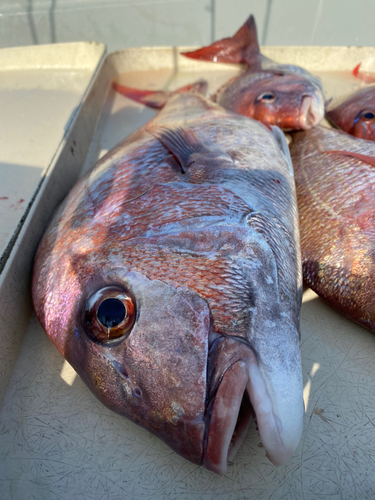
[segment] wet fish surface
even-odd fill
[[[260,53],[255,20],[252,14],[233,37],[220,40],[209,46],[190,52],[182,53],[187,57],[200,60],[227,63],[241,63],[246,65],[246,71],[225,83],[212,98],[225,108],[258,120],[267,125],[276,125],[285,131],[294,130],[307,130],[319,124],[324,116],[324,102],[323,89],[320,79],[297,65],[278,64]]]
[[[299,338],[299,318],[302,293],[297,209],[292,167],[284,136],[276,127],[272,132],[258,122],[229,112],[197,95],[187,93],[173,95],[159,114],[108,153],[77,184],[56,212],[38,248],[34,263],[32,296],[37,317],[49,337],[91,390],[105,405],[155,434],[186,459],[222,475],[244,439],[252,418],[256,419],[263,445],[270,460],[277,465],[284,463],[296,448],[301,436],[303,415],[302,384]]]
[[[320,127],[312,130],[293,134],[290,147],[295,173],[300,224],[303,276],[308,285],[331,305],[347,317],[375,332],[375,295],[374,290],[375,268],[375,146],[373,142],[355,138],[336,130]]]
[[[375,83],[361,88],[349,95],[331,101],[327,107],[326,111],[326,115],[330,122],[336,127],[355,137],[375,141]]]

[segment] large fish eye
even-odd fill
[[[264,92],[257,97],[257,101],[259,101],[268,104],[275,102],[276,98],[276,96],[274,93],[270,92]]]
[[[117,342],[127,336],[130,332],[134,324],[136,313],[135,300],[129,292],[124,290],[121,286],[113,285],[101,289],[94,293],[88,300],[85,305],[83,321],[86,333],[94,341],[106,344]]]
[[[371,111],[363,111],[361,115],[365,120],[366,121],[373,121],[375,117],[375,114]]]

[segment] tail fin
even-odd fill
[[[189,84],[174,91],[157,91],[136,89],[121,85],[113,81],[113,88],[121,94],[135,101],[152,108],[159,109],[163,108],[170,97],[175,94],[190,92],[205,95],[208,85],[206,80],[200,80],[199,81]]]
[[[236,33],[233,37],[227,38],[217,41],[210,45],[202,48],[195,51],[183,53],[184,56],[194,59],[204,60],[216,62],[231,63],[246,63],[250,65],[251,61],[260,54],[257,36],[257,31],[254,17],[251,15],[244,24]]]
[[[352,71],[352,74],[357,78],[365,82],[366,83],[374,83],[375,81],[375,75],[372,73],[360,73],[359,71],[361,64],[360,62]]]

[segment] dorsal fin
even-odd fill
[[[359,153],[348,151],[333,150],[329,151],[325,151],[324,153],[334,154],[346,156],[362,161],[371,165],[375,167],[375,157],[361,154]]]
[[[281,150],[284,155],[287,162],[289,173],[294,177],[294,173],[292,161],[288,145],[284,134],[279,127],[275,126],[271,126],[271,130],[274,137],[278,143]]]
[[[148,129],[149,132],[162,143],[164,147],[170,151],[177,159],[180,163],[182,172],[185,174],[190,162],[191,156],[195,153],[206,153],[210,151],[199,138],[192,129],[179,127],[180,128],[170,129],[162,127],[164,128],[152,129]]]
[[[136,89],[119,84],[117,82],[113,82],[113,87],[116,91],[129,98],[146,106],[157,109],[162,109],[168,100],[172,95],[190,92],[203,95],[207,92],[207,81],[203,80],[198,80],[198,81],[180,88],[174,91],[160,91]]]
[[[184,56],[195,59],[227,63],[244,63],[250,65],[253,60],[259,57],[260,54],[257,36],[257,31],[254,17],[251,14],[242,27],[236,32],[234,36],[217,41],[210,45],[191,52],[182,53]]]

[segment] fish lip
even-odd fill
[[[308,130],[314,127],[320,123],[324,116],[324,107],[314,95],[304,95],[301,102],[299,123],[301,130]]]
[[[286,435],[286,444],[284,433],[288,434],[288,430],[284,430],[281,422],[275,413],[272,399],[268,391],[266,382],[260,368],[254,351],[247,347],[247,353],[228,367],[223,374],[212,405],[210,420],[207,426],[207,435],[203,458],[203,465],[208,469],[220,475],[226,474],[228,461],[231,461],[243,442],[253,419],[256,421],[260,437],[267,456],[272,463],[277,466],[284,464],[291,456],[297,446],[300,439],[298,431],[296,437],[288,440],[291,436]],[[246,408],[246,398],[251,405]],[[242,406],[245,400],[245,408]]]

